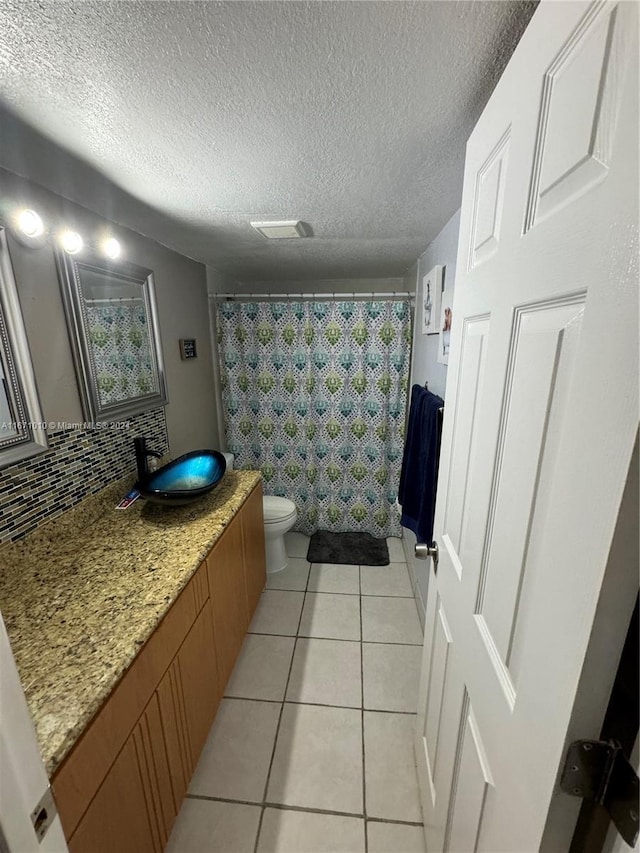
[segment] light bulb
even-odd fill
[[[115,259],[119,257],[121,250],[120,244],[118,240],[114,238],[109,238],[104,241],[103,246],[103,250],[106,256],[111,259]]]
[[[67,230],[61,236],[60,241],[63,248],[68,254],[76,254],[83,248],[83,242],[82,238],[78,232]]]
[[[33,209],[24,209],[17,215],[17,226],[24,235],[29,238],[36,238],[40,236],[44,233],[44,226],[41,218]]]

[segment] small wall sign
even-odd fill
[[[422,282],[422,334],[435,334],[439,333],[438,322],[440,315],[440,307],[441,295],[443,287],[443,266],[437,264],[430,272],[423,277]]]
[[[179,343],[180,345],[181,358],[184,360],[195,358],[197,357],[196,339],[180,339]]]
[[[442,364],[448,365],[452,319],[452,305],[453,289],[446,289],[442,292],[440,321],[439,328],[439,346],[438,350],[437,361]]]

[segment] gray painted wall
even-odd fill
[[[133,231],[111,224],[90,211],[0,168],[0,219],[6,218],[17,205],[35,208],[50,227],[68,226],[75,229],[89,241],[107,230],[122,243],[123,257],[154,270],[161,339],[169,397],[166,414],[170,451],[174,456],[195,448],[218,446],[218,439],[208,313],[205,267]],[[25,248],[9,234],[9,246],[45,421],[82,422],[83,418],[51,241],[40,248]],[[198,358],[190,361],[180,359],[178,340],[184,337],[195,337],[198,343]]]
[[[206,266],[207,288],[207,292],[210,294],[231,292],[235,292],[238,286],[237,282],[233,279],[221,273],[211,266]]]
[[[446,389],[447,366],[437,362],[438,335],[423,335],[421,331],[422,323],[422,278],[436,265],[443,265],[443,287],[454,289],[458,240],[460,224],[460,210],[458,210],[424,252],[413,269],[413,282],[416,289],[416,314],[414,327],[411,378],[412,383],[424,384],[428,380],[430,390],[444,398]]]
[[[422,335],[422,277],[436,265],[443,265],[443,287],[454,289],[458,240],[460,224],[460,210],[459,209],[421,256],[405,277],[407,288],[416,289],[416,304],[410,385],[428,383],[430,390],[446,399],[447,366],[437,362],[438,335]],[[416,560],[414,556],[415,534],[403,528],[403,545],[414,587],[414,593],[421,618],[424,626],[424,611],[426,607],[430,561]]]

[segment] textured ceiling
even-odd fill
[[[404,273],[460,205],[465,142],[535,8],[532,2],[297,2],[120,2],[3,0],[0,51],[0,102],[4,107],[0,164],[242,281],[393,276]],[[313,239],[268,242],[249,227],[249,219],[302,219],[312,227]]]

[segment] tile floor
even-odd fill
[[[400,540],[388,540],[391,563],[387,568],[309,564],[306,560],[308,537],[294,532],[286,536],[290,567],[269,578],[169,842],[168,853],[425,853],[413,749],[422,635]]]

